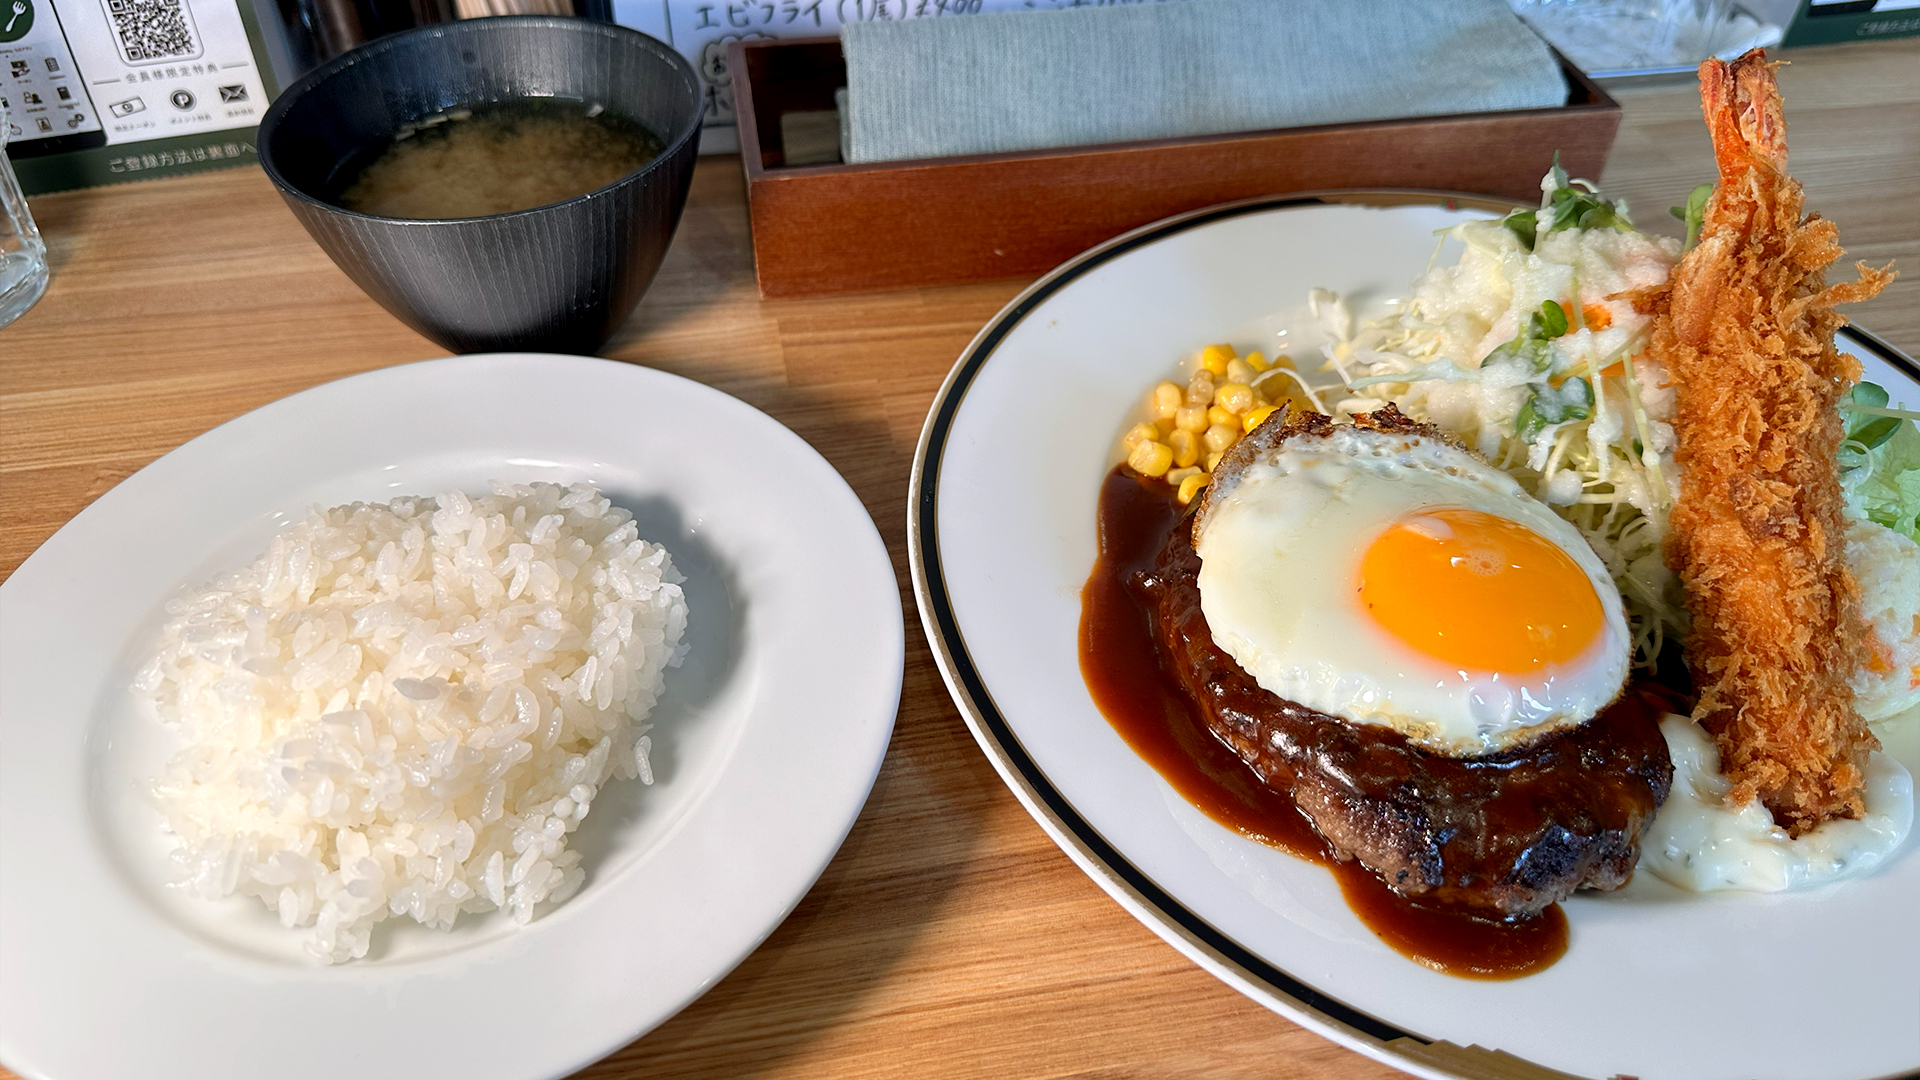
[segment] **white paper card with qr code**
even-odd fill
[[[108,145],[253,127],[268,106],[268,95],[235,0],[57,0],[56,6],[76,62],[106,130]]]

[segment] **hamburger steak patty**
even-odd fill
[[[1261,688],[1215,642],[1201,609],[1192,515],[1175,526],[1153,569],[1135,573],[1128,583],[1151,614],[1163,661],[1201,711],[1208,729],[1272,789],[1287,792],[1341,860],[1356,859],[1403,896],[1509,917],[1531,916],[1580,888],[1614,889],[1630,879],[1639,840],[1668,794],[1673,767],[1657,721],[1668,709],[1658,690],[1632,691],[1587,723],[1496,754],[1459,759],[1422,750],[1388,727],[1356,724],[1305,708]],[[1283,425],[1270,420],[1252,452],[1328,421],[1316,415]],[[1377,418],[1384,424],[1414,426],[1396,414]]]

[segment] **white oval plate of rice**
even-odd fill
[[[364,374],[308,390],[238,418],[165,455],[78,514],[0,586],[0,1061],[22,1074],[72,1080],[128,1077],[559,1077],[598,1059],[662,1022],[724,976],[775,928],[828,864],[864,803],[888,743],[899,698],[904,647],[899,592],[886,549],[859,499],[821,456],[775,420],[719,392],[677,376],[601,359],[515,354],[435,360]],[[469,902],[446,931],[398,914],[377,923],[356,950],[330,936],[339,964],[313,956],[315,896],[281,893],[293,930],[260,897],[207,898],[169,883],[174,840],[152,788],[182,741],[134,684],[159,645],[171,600],[256,560],[278,532],[320,508],[456,492],[485,498],[497,482],[551,498],[538,484],[592,484],[611,504],[610,526],[631,514],[640,538],[665,547],[673,569],[618,584],[645,597],[683,577],[685,635],[671,612],[634,632],[679,653],[644,724],[608,729],[617,768],[567,753],[557,706],[551,728],[526,694],[469,695],[473,714],[508,751],[473,768],[484,781],[559,745],[542,808],[565,856],[540,860],[536,830],[490,842],[537,849],[447,891],[422,878],[386,883],[415,913]],[[516,860],[523,881],[549,880],[565,902],[526,902],[517,922],[510,893]],[[429,679],[391,679],[396,707],[458,689]],[[469,857],[476,840],[401,834]],[[528,623],[525,639],[564,651],[563,634]],[[354,741],[338,695],[319,706]],[[513,591],[537,590],[550,567],[534,566]],[[607,773],[601,786],[576,784],[583,768]],[[462,795],[490,821],[480,786]],[[636,545],[629,564],[655,557]]]

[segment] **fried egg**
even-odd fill
[[[1629,670],[1631,642],[1619,595],[1604,565],[1578,532],[1504,473],[1442,439],[1342,425],[1325,432],[1291,435],[1238,468],[1222,471],[1194,528],[1201,604],[1217,644],[1266,690],[1309,708],[1356,723],[1390,726],[1424,748],[1458,757],[1494,752],[1591,718],[1619,695]]]

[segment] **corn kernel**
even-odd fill
[[[1231,414],[1241,415],[1253,408],[1256,404],[1252,387],[1244,383],[1228,382],[1221,385],[1216,389],[1215,403]]]
[[[1197,433],[1204,431],[1210,424],[1207,414],[1208,406],[1188,405],[1177,409],[1174,419],[1174,424],[1177,429]]]
[[[1184,391],[1178,384],[1168,381],[1157,385],[1152,394],[1152,406],[1156,418],[1172,418],[1174,411],[1184,402]]]
[[[1141,423],[1136,425],[1127,432],[1123,439],[1123,444],[1129,451],[1140,442],[1157,440],[1161,437],[1157,427],[1154,423]]]
[[[1187,390],[1186,400],[1189,405],[1206,406],[1212,402],[1215,390],[1215,385],[1210,374],[1203,370],[1195,373],[1190,380]]]
[[[1205,460],[1205,470],[1209,475],[1217,470],[1218,463],[1224,454],[1217,452],[1209,454]]]
[[[1181,504],[1188,504],[1210,480],[1209,474],[1198,473],[1186,477],[1180,481],[1177,496]]]
[[[1201,439],[1195,432],[1186,430],[1176,430],[1166,441],[1172,452],[1174,464],[1182,468],[1194,465],[1202,451]]]
[[[1258,371],[1243,359],[1236,358],[1228,363],[1225,375],[1228,382],[1246,384],[1252,382]]]
[[[1225,374],[1228,362],[1236,357],[1236,353],[1232,346],[1227,344],[1217,344],[1204,347],[1201,353],[1201,367],[1215,376]]]
[[[1185,481],[1188,477],[1202,475],[1202,470],[1196,466],[1172,468],[1163,478],[1168,484],[1178,485]]]
[[[1128,465],[1143,475],[1150,477],[1159,477],[1165,474],[1172,464],[1173,451],[1166,445],[1153,440],[1137,444],[1130,452],[1127,461]]]
[[[1222,425],[1232,427],[1237,427],[1239,422],[1238,418],[1234,413],[1218,404],[1207,407],[1206,414],[1209,425]]]
[[[1262,377],[1260,388],[1267,400],[1276,405],[1284,403],[1291,405],[1295,411],[1315,411],[1315,407],[1302,389],[1298,381],[1291,374],[1270,374]],[[1273,371],[1280,371],[1277,366]]]
[[[1234,427],[1223,424],[1215,424],[1207,429],[1201,437],[1208,450],[1215,452],[1223,452],[1239,439],[1241,433]]]
[[[1263,372],[1270,369],[1273,365],[1266,360],[1262,352],[1256,350],[1246,355],[1244,361],[1257,372]]]
[[[1274,405],[1267,405],[1258,407],[1247,413],[1243,421],[1243,427],[1246,432],[1250,433],[1263,422],[1278,411],[1279,407]]]

